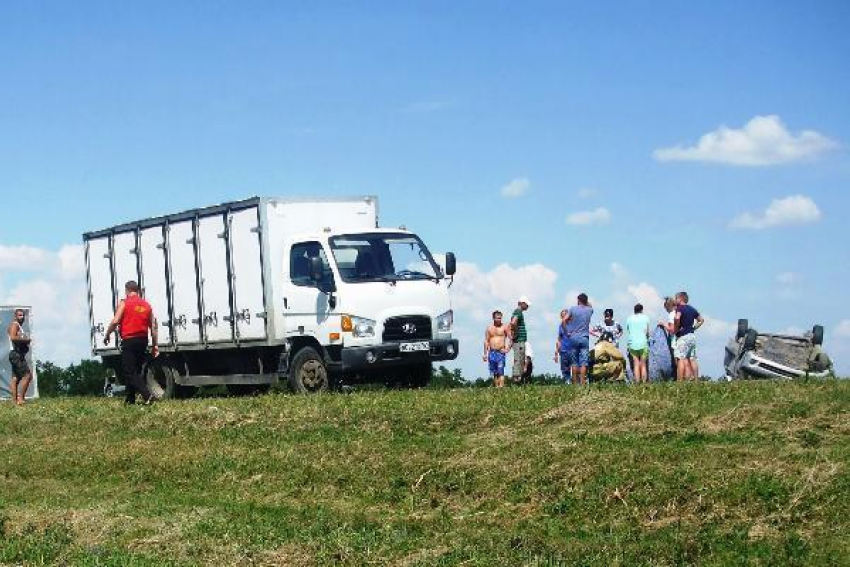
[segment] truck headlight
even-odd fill
[[[453,323],[453,311],[449,310],[442,314],[437,317],[436,320],[437,331],[442,333],[446,333],[451,332]]]
[[[349,315],[343,315],[341,319],[341,327],[343,331],[351,332],[354,337],[361,338],[375,337],[375,333],[376,321],[370,319]]]

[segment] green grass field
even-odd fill
[[[122,407],[116,399],[44,399],[20,408],[0,405],[0,564],[10,565],[573,565],[829,565],[850,564],[850,380],[817,383],[660,384],[647,387],[548,387],[368,392],[310,397],[274,394],[250,398],[211,398],[167,402],[151,407]]]

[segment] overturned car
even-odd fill
[[[761,333],[750,327],[747,319],[740,319],[735,337],[726,345],[724,366],[727,380],[743,378],[782,378],[789,379],[806,377],[819,378],[829,377],[832,373],[832,362],[822,347],[824,330],[822,326],[816,324],[812,330],[801,336]]]

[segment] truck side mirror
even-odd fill
[[[456,256],[451,252],[446,253],[445,261],[446,275],[453,276],[456,272]]]
[[[310,279],[318,284],[323,278],[323,263],[320,257],[311,257],[309,260],[309,271]]]
[[[310,278],[321,292],[326,294],[333,294],[336,290],[336,286],[332,274],[330,278],[325,278],[323,260],[319,257],[311,257],[309,260],[309,272]],[[331,308],[335,308],[336,299],[331,295]]]

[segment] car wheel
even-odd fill
[[[745,334],[744,337],[743,349],[746,351],[753,350],[755,349],[758,335],[756,329],[748,329]]]
[[[320,354],[313,347],[304,347],[295,354],[290,369],[288,381],[291,389],[297,393],[316,393],[328,390],[329,386],[329,378],[327,369]]]
[[[824,336],[824,330],[823,326],[819,325],[815,325],[812,332],[813,334],[812,339],[812,343],[816,345],[822,345]]]
[[[747,319],[739,319],[738,322],[737,332],[736,336],[736,340],[739,340],[744,337],[747,332],[749,328],[748,321]]]

